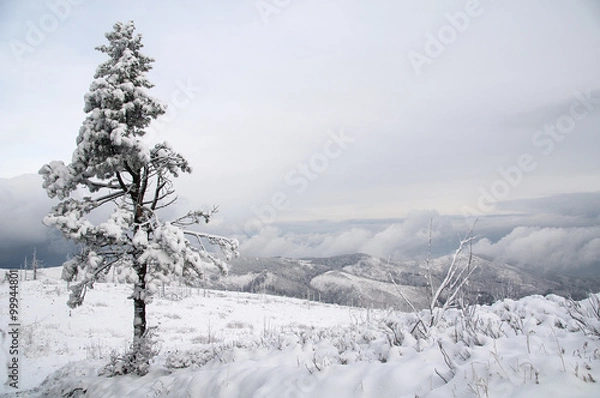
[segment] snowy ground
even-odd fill
[[[598,335],[588,328],[587,335],[567,312],[565,300],[557,296],[531,296],[518,301],[505,300],[488,307],[474,307],[468,315],[455,310],[448,312],[438,326],[420,337],[412,332],[416,315],[336,306],[263,295],[179,288],[167,289],[165,297],[155,299],[148,310],[149,324],[158,327],[161,350],[146,377],[122,376],[109,378],[97,375],[114,351],[122,353],[127,349],[131,336],[132,303],[127,299],[130,290],[126,285],[100,284],[87,294],[84,306],[74,310],[68,309],[66,283],[57,280],[57,270],[45,270],[41,281],[20,282],[20,396],[161,397],[425,397],[548,397],[553,396],[600,397],[600,341]],[[0,284],[0,329],[8,326],[8,284]],[[0,360],[9,361],[9,336],[3,333]],[[583,320],[600,332],[600,319],[590,314]],[[11,393],[15,389],[3,382],[0,392]]]

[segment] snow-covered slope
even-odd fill
[[[358,253],[324,258],[313,258],[300,260],[281,258],[254,258],[244,257],[233,260],[229,277],[221,280],[215,275],[207,280],[207,286],[217,289],[267,293],[317,300],[338,304],[382,308],[393,307],[407,308],[393,281],[402,287],[402,294],[408,296],[417,308],[426,308],[429,304],[425,287],[427,271],[424,262],[394,262]],[[474,255],[473,262],[478,267],[470,279],[469,287],[464,292],[472,302],[490,303],[501,298],[519,298],[527,295],[554,293],[570,297],[583,298],[591,291],[600,291],[600,278],[571,278],[555,275],[551,276],[535,274],[504,262]],[[434,284],[438,283],[451,261],[450,255],[430,260],[430,266],[433,272]]]
[[[399,296],[398,288],[402,290],[402,294],[415,305],[421,307],[425,306],[427,297],[423,292],[423,288],[407,285],[395,285],[390,282],[385,282],[355,275],[351,273],[340,271],[329,271],[311,279],[310,286],[320,293],[317,298],[324,299],[328,302],[335,302],[360,307],[377,307],[381,308],[390,307],[406,311],[410,310],[410,308],[404,299]]]
[[[148,311],[150,326],[158,326],[161,349],[147,376],[139,377],[129,375],[109,378],[97,374],[109,360],[112,351],[125,352],[131,335],[132,305],[126,298],[131,289],[126,285],[100,284],[89,292],[84,306],[72,311],[64,304],[67,298],[66,283],[46,277],[39,281],[21,282],[20,384],[22,396],[161,397],[440,397],[541,397],[554,396],[587,397],[600,396],[600,317],[588,311],[591,307],[587,300],[579,304],[580,322],[569,315],[569,302],[558,296],[530,296],[517,301],[507,300],[465,311],[449,310],[437,326],[422,332],[416,327],[417,315],[390,311],[358,309],[265,295],[173,287],[165,289],[165,297],[155,299]],[[3,334],[1,361],[9,360],[7,335]],[[8,303],[8,288],[6,282],[0,286],[0,302]],[[8,323],[6,305],[1,305],[0,325],[3,329]],[[2,385],[2,390],[7,393],[14,391],[9,385]],[[428,313],[422,312],[418,315],[426,320]]]

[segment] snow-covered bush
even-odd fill
[[[140,376],[144,376],[148,373],[152,359],[160,352],[159,342],[157,336],[156,327],[149,327],[141,338],[136,338],[129,351],[122,356],[115,352],[111,354],[110,362],[101,370],[100,374],[109,377],[128,374],[136,374]]]
[[[569,314],[581,329],[584,333],[595,336],[600,337],[600,300],[596,294],[589,294],[588,299],[579,302],[572,300],[568,300],[566,304]]]
[[[368,321],[352,323],[334,328],[301,328],[282,330],[276,334],[266,334],[259,339],[198,345],[187,350],[179,350],[170,354],[166,361],[167,368],[203,367],[236,362],[237,358],[250,358],[269,357],[278,353],[296,358],[298,367],[303,368],[312,376],[320,374],[329,368],[364,363],[410,363],[419,355],[431,362],[431,382],[461,386],[465,391],[463,396],[488,396],[496,387],[492,381],[498,380],[515,385],[544,383],[546,375],[559,371],[588,383],[594,382],[596,369],[600,364],[600,347],[597,339],[582,339],[583,334],[579,327],[573,327],[566,299],[551,295],[547,297],[532,296],[516,301],[508,299],[486,306],[475,305],[462,308],[448,308],[437,323],[428,328],[427,336],[416,337],[411,331],[417,319],[427,316],[429,309],[414,313],[392,313],[370,316]],[[583,320],[588,323],[595,319],[595,314],[583,313]],[[578,304],[588,306],[587,301]]]

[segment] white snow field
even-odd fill
[[[58,279],[59,269],[43,269],[40,280],[20,282],[19,396],[28,397],[412,397],[600,397],[600,314],[591,312],[592,304],[587,300],[579,303],[579,322],[569,315],[569,301],[557,296],[531,296],[517,301],[505,300],[491,306],[473,307],[467,311],[449,310],[440,323],[425,334],[411,333],[417,319],[415,314],[344,307],[271,296],[173,287],[166,290],[165,297],[157,297],[148,308],[149,326],[157,326],[161,351],[155,358],[149,373],[142,377],[130,375],[110,377],[97,375],[110,360],[112,352],[125,353],[132,335],[132,303],[127,298],[131,290],[130,286],[101,283],[88,292],[84,305],[71,311],[66,304],[68,293],[66,283]],[[10,339],[5,330],[8,324],[8,283],[0,284],[2,342],[1,359],[4,364],[13,358],[9,352]],[[1,391],[6,396],[18,396],[3,372]]]

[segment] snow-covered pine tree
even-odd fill
[[[209,221],[216,208],[209,211],[190,211],[187,215],[169,222],[160,218],[157,211],[174,203],[175,199],[172,179],[183,173],[192,172],[189,163],[166,142],[149,148],[142,139],[152,120],[165,113],[166,107],[145,92],[153,86],[145,76],[154,60],[142,54],[142,36],[135,33],[135,25],[131,21],[127,23],[116,23],[112,31],[106,34],[109,44],[95,48],[110,57],[98,67],[86,97],[84,110],[87,115],[79,132],[71,163],[67,165],[60,161],[53,161],[43,166],[39,172],[44,178],[43,187],[51,198],[57,197],[61,200],[44,219],[45,224],[59,229],[65,237],[80,244],[80,252],[63,264],[63,278],[71,282],[79,272],[82,276],[77,283],[71,286],[70,307],[81,306],[87,288],[92,288],[95,281],[104,276],[115,266],[119,279],[133,284],[134,320],[134,348],[137,339],[142,339],[146,330],[146,306],[152,295],[162,283],[181,276],[190,281],[202,276],[204,267],[213,264],[226,273],[226,264],[215,254],[204,249],[203,241],[218,246],[227,259],[237,254],[238,242],[234,240],[186,229],[189,225]],[[112,206],[112,214],[103,222],[94,224],[86,216],[98,208]],[[199,246],[193,246],[188,237],[192,237]],[[80,193],[88,191],[89,195],[82,198]]]

